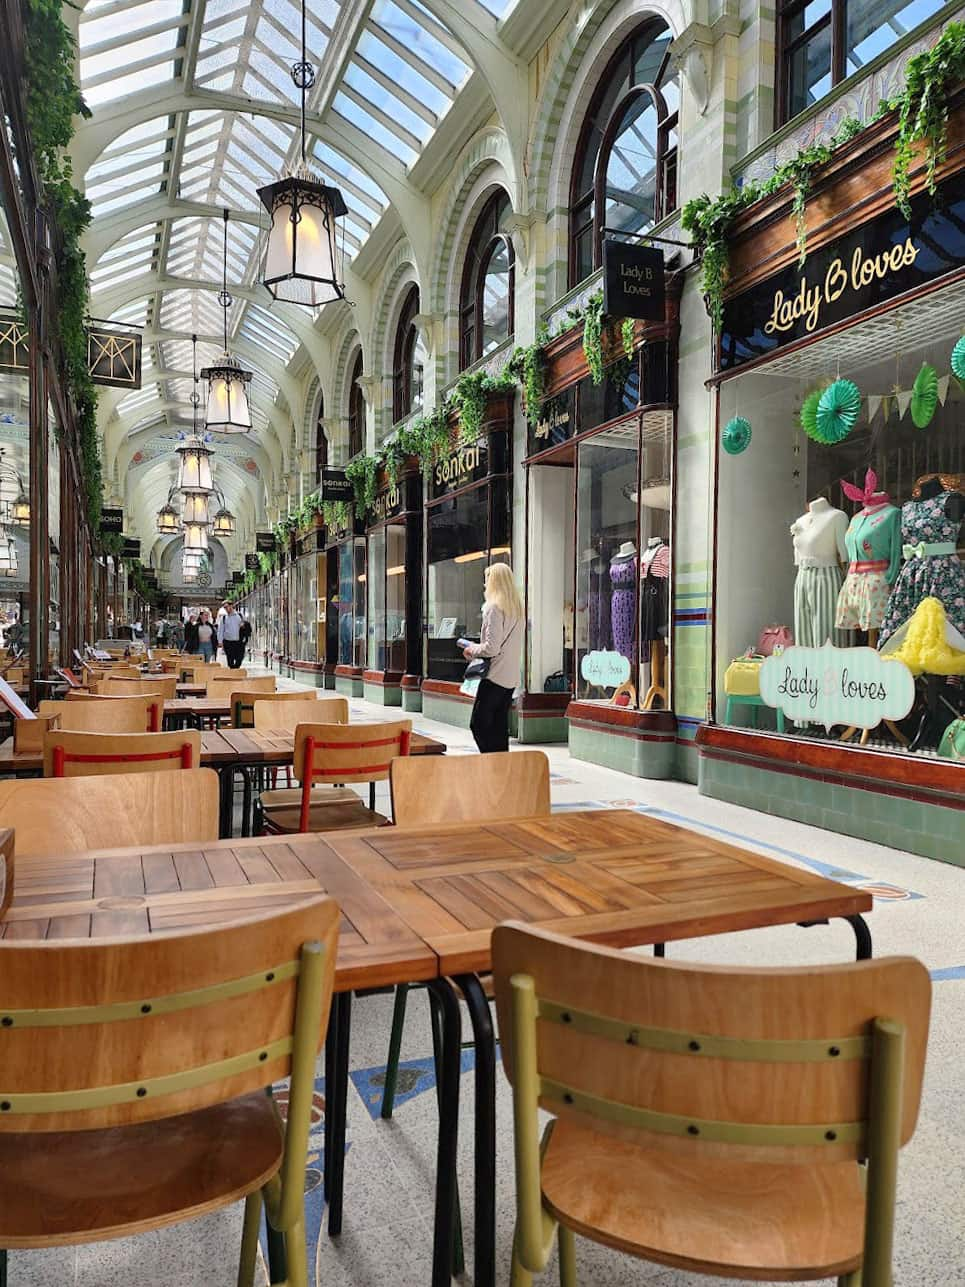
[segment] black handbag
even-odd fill
[[[464,675],[465,680],[481,679],[486,677],[489,671],[492,659],[487,657],[481,657],[474,659],[467,664]]]
[[[548,675],[544,682],[544,693],[566,693],[570,691],[570,682],[568,674],[562,671],[558,671]]]

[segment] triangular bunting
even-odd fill
[[[938,386],[939,403],[943,406],[945,405],[950,384],[951,376],[946,374],[945,376],[939,379]]]
[[[912,390],[902,391],[897,394],[897,402],[899,410],[899,414],[900,418],[904,418],[908,410],[912,396]]]
[[[884,423],[887,423],[891,413],[891,398],[885,395],[881,396],[881,403],[883,419]]]
[[[883,400],[882,396],[878,395],[868,395],[868,418],[869,424],[873,422],[881,408]]]

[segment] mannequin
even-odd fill
[[[794,592],[794,640],[799,646],[821,647],[827,642],[840,643],[840,632],[835,632],[835,616],[838,597],[842,584],[841,564],[849,558],[844,538],[849,526],[847,515],[834,508],[826,498],[818,497],[809,503],[808,512],[797,519],[791,527],[797,573]]]
[[[948,620],[959,633],[965,633],[965,565],[957,554],[965,512],[965,480],[959,476],[932,474],[919,478],[912,493],[913,499],[903,506],[901,516],[901,532],[905,561],[894,584],[878,640],[879,647],[911,616],[922,599],[929,596],[937,598],[944,606]]]
[[[628,659],[632,659],[636,608],[637,558],[635,545],[630,541],[624,541],[612,558],[609,570],[612,589],[611,602],[611,620],[613,644],[614,649]]]
[[[844,480],[841,485],[848,498],[862,505],[853,517],[846,533],[845,542],[850,560],[847,576],[838,597],[835,624],[840,629],[859,629],[868,633],[868,646],[876,647],[879,629],[884,619],[891,587],[897,578],[901,556],[900,514],[887,493],[877,491],[877,475],[870,469],[866,472],[864,490]]]
[[[641,581],[641,644],[648,643],[650,651],[651,681],[643,705],[645,709],[652,709],[659,697],[663,707],[667,708],[666,675],[666,640],[668,617],[668,594],[670,570],[670,549],[663,537],[657,536],[649,539],[640,561]]]
[[[609,586],[605,577],[606,565],[604,560],[596,549],[589,547],[580,554],[580,568],[578,576],[576,613],[577,625],[577,647],[590,651],[608,649],[610,635]]]

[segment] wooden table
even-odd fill
[[[858,956],[870,955],[870,936],[861,915],[873,907],[870,894],[652,818],[624,811],[598,811],[500,823],[273,838],[37,860],[19,864],[14,902],[0,933],[7,938],[97,937],[221,923],[325,889],[341,901],[344,917],[336,987],[340,990],[327,1045],[331,1150],[325,1149],[330,1231],[339,1231],[351,988],[428,980],[443,1022],[433,1287],[450,1287],[461,1042],[461,1009],[445,976],[455,977],[467,1001],[476,1041],[475,1283],[490,1286],[495,1280],[495,1046],[491,1015],[477,974],[490,968],[490,930],[504,920],[514,919],[616,946],[642,945],[779,924],[812,924],[837,916],[848,920],[857,935]],[[203,734],[208,744],[226,734]]]

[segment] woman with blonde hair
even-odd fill
[[[489,663],[487,671],[480,681],[475,700],[470,727],[481,753],[508,751],[509,733],[509,714],[515,688],[519,682],[524,630],[524,604],[508,564],[494,562],[486,570],[480,643],[470,643],[462,649],[466,660],[486,659]]]

